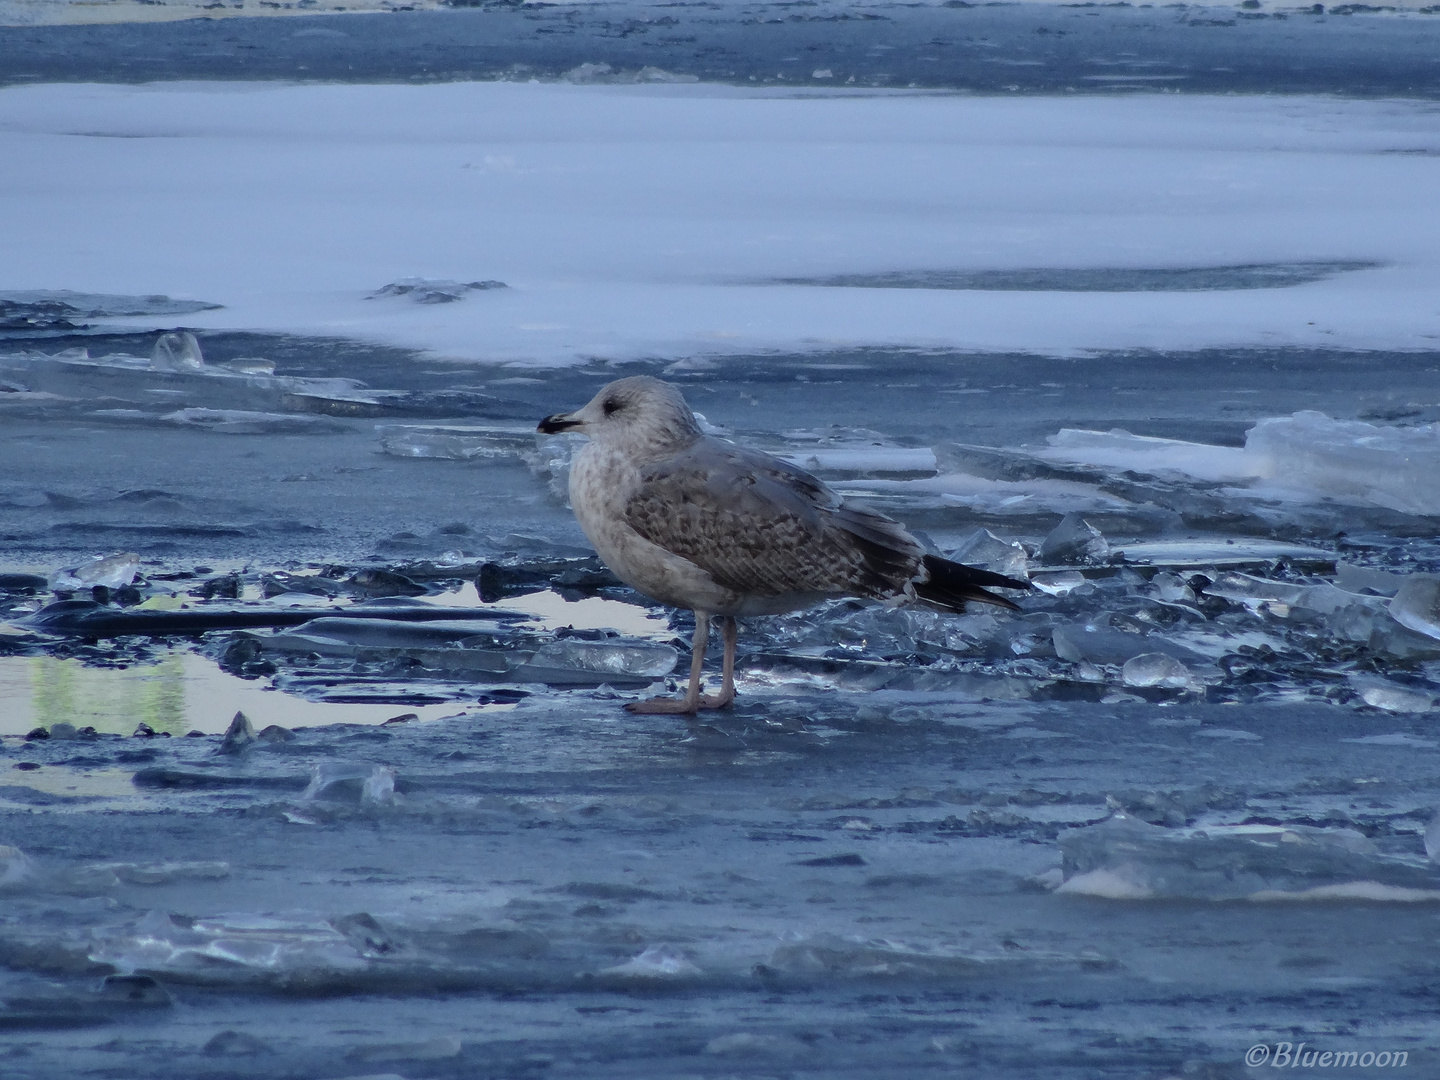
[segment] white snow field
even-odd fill
[[[979,98],[944,94],[764,91],[692,85],[600,86],[497,82],[415,86],[242,84],[46,85],[0,89],[1,289],[58,289],[195,298],[225,307],[185,317],[187,325],[330,335],[423,348],[445,357],[559,366],[586,360],[829,348],[869,344],[1077,354],[1087,350],[1296,345],[1395,350],[1434,349],[1440,342],[1440,114],[1431,103],[1274,97]],[[974,286],[976,274],[1015,271],[1175,270],[1221,268],[1204,286],[1178,291],[1068,291],[1063,272],[1024,287]],[[410,296],[367,297],[403,278],[506,282],[451,303],[416,304]],[[1228,289],[1225,269],[1259,266],[1301,284]]]

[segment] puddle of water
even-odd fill
[[[379,724],[401,713],[415,713],[421,722],[476,709],[458,702],[415,706],[409,705],[314,702],[267,688],[265,683],[233,677],[204,657],[184,652],[171,652],[156,663],[122,668],[89,667],[77,660],[48,657],[0,658],[0,735],[21,736],[36,727],[67,721],[80,729],[91,725],[100,733],[130,735],[142,721],[157,731],[179,736],[195,730],[207,734],[224,733],[236,711],[244,711],[258,730],[273,723],[292,728],[340,724]]]
[[[109,734],[130,735],[142,721],[158,732],[181,736],[191,731],[223,734],[236,711],[243,711],[257,729],[273,724],[293,728],[348,724],[376,725],[408,711],[423,721],[484,709],[490,712],[511,707],[502,703],[479,706],[452,701],[423,705],[345,701],[316,702],[271,688],[268,683],[231,676],[206,657],[179,650],[164,654],[157,662],[120,668],[89,666],[78,660],[52,657],[0,657],[0,735],[22,736],[33,729],[63,722]],[[457,589],[415,601],[446,608],[524,612],[536,629],[614,630],[631,637],[669,640],[673,635],[665,615],[631,604],[594,596],[571,602],[548,590],[510,598],[495,604],[483,604],[472,581]],[[342,610],[349,605],[324,603]]]

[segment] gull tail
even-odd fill
[[[925,601],[959,612],[964,611],[968,602],[984,603],[1017,611],[1021,610],[1014,602],[987,590],[985,586],[1027,590],[1031,587],[1027,582],[984,570],[970,567],[935,556],[924,555],[923,565],[928,574],[928,580],[914,584],[916,595]]]

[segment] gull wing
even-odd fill
[[[626,521],[645,539],[698,565],[724,587],[747,595],[776,596],[792,593],[838,594],[888,598],[903,590],[920,569],[923,551],[898,523],[882,515],[849,504],[814,476],[782,460],[711,438],[702,438],[684,451],[643,471],[643,482],[625,508]]]

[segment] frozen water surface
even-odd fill
[[[874,19],[811,8],[736,12],[599,7],[458,12],[449,57],[475,26],[510,27],[474,65],[536,62],[531,37],[572,84],[15,86],[0,92],[0,192],[14,207],[0,297],[0,1045],[5,1077],[310,1077],[1242,1077],[1254,1043],[1407,1054],[1413,1075],[1436,1073],[1440,645],[1435,111],[1411,99],[793,94],[777,76],[850,78],[836,55],[873,55],[859,71],[939,88],[1160,74],[1243,91],[1266,41],[1333,54],[1325,91],[1434,93],[1413,66],[1431,21],[1187,9],[865,9]],[[742,627],[736,707],[688,722],[621,711],[677,677],[693,624],[625,588],[594,557],[564,503],[573,440],[537,436],[535,421],[641,371],[678,382],[710,430],[785,457],[914,527],[934,549],[1032,581],[1020,611],[949,614],[844,601]],[[376,60],[381,29],[408,50],[418,14],[210,34],[200,25],[115,31],[113,68],[84,66],[100,40],[83,27],[24,32],[31,70],[139,80],[156,57],[184,75],[192,55],[254,54],[257,74],[344,55],[360,77],[407,78]],[[658,81],[711,74],[710,62],[773,84],[765,91]],[[1200,61],[1230,29],[1231,83]],[[955,67],[956,49],[1007,61]]]
[[[981,1067],[991,1076],[1164,1076],[1224,1069],[1273,1030],[1354,1031],[1356,1045],[1437,1052],[1426,996],[1437,884],[1423,838],[1440,797],[1432,762],[1440,651],[1433,629],[1434,519],[1316,484],[1276,497],[1250,471],[1213,464],[1246,453],[1247,431],[1323,408],[1333,434],[1363,422],[1368,454],[1395,447],[1397,471],[1430,417],[1380,419],[1385,401],[1434,401],[1433,365],[1406,354],[1247,353],[1127,356],[1120,385],[1092,381],[1106,360],[857,350],[718,360],[670,371],[716,430],[800,461],[916,525],[936,546],[1035,580],[1021,615],[980,611],[958,617],[845,602],[743,628],[738,707],[688,724],[627,716],[622,701],[658,690],[687,645],[689,616],[651,608],[593,562],[562,501],[570,444],[527,431],[534,418],[582,399],[618,371],[663,371],[676,361],[560,370],[437,366],[412,354],[333,340],[199,333],[204,365],[266,357],[280,380],[350,379],[392,403],[400,416],[337,416],[335,430],[240,439],[209,427],[121,425],[89,414],[94,395],[150,390],[75,381],[64,415],[15,401],[7,441],[3,634],[6,904],[0,935],[7,1022],[25,1077],[65,1070],[152,1075],[508,1075],[876,1075]],[[164,408],[225,408],[233,383],[181,373]],[[97,351],[147,357],[155,334],[100,339]],[[1204,362],[1210,395],[1177,376]],[[959,481],[1008,492],[979,505]],[[222,742],[238,709],[249,727]]]

